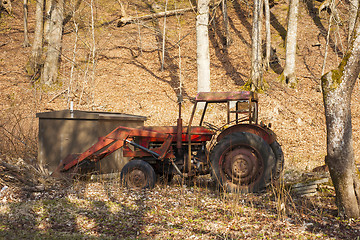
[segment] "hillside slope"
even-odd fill
[[[72,8],[76,14],[65,26],[62,65],[58,84],[51,88],[43,86],[26,75],[25,67],[32,48],[22,48],[23,31],[21,3],[13,2],[13,16],[2,14],[0,21],[0,104],[3,132],[8,137],[16,121],[22,121],[22,128],[32,135],[25,140],[32,142],[32,151],[36,154],[36,140],[31,141],[36,135],[36,112],[67,109],[70,101],[74,101],[74,108],[84,110],[111,111],[148,116],[147,125],[175,125],[177,117],[177,94],[181,83],[183,87],[182,92],[185,97],[183,108],[183,118],[186,124],[192,105],[188,99],[196,95],[196,81],[197,77],[196,60],[195,13],[191,12],[181,16],[167,17],[165,68],[161,71],[160,33],[163,29],[163,19],[131,24],[118,28],[116,23],[121,11],[119,2],[103,0],[96,4],[95,45],[92,39],[89,8],[82,5],[77,9],[67,5],[67,14]],[[276,54],[272,67],[264,76],[269,86],[267,91],[260,95],[260,118],[263,122],[272,124],[285,153],[286,170],[299,172],[309,171],[315,167],[323,164],[326,153],[326,132],[322,96],[319,85],[326,45],[327,28],[329,15],[325,13],[318,14],[316,7],[310,0],[301,3],[298,34],[297,76],[299,81],[297,89],[290,89],[276,80],[284,64],[284,39],[286,35],[286,24],[287,2],[280,0],[273,3],[271,10],[272,36],[272,47]],[[228,47],[224,46],[220,10],[213,20],[210,35],[211,61],[211,91],[238,91],[250,76],[251,22],[251,7],[241,1],[235,0],[229,3],[229,10],[232,44]],[[345,22],[338,30],[331,31],[325,72],[337,66],[346,47],[346,17],[341,13],[346,11],[341,8],[340,15]],[[164,10],[164,1],[139,1],[124,2],[127,16],[138,16]],[[353,121],[355,154],[359,155],[359,106],[360,90],[357,82],[353,96]],[[225,108],[213,108],[210,118],[213,123],[223,125],[226,116],[219,113]],[[29,16],[30,40],[34,37],[34,2],[30,4]],[[4,154],[13,148],[7,142],[7,138],[3,138],[0,151]],[[173,4],[168,8],[182,8],[189,7],[189,3],[185,1],[177,6]],[[91,57],[92,46],[96,46],[96,58],[93,65]],[[14,145],[25,146],[14,139]],[[14,117],[22,115],[18,120]]]

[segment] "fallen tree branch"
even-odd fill
[[[52,99],[47,102],[50,103],[63,94],[69,91],[67,90],[69,89],[66,89],[61,92],[55,95]]]
[[[122,17],[118,22],[117,27],[122,27],[128,24],[135,23],[139,21],[146,20],[154,19],[155,18],[160,18],[166,16],[172,16],[178,14],[182,14],[186,12],[194,11],[197,9],[195,8],[185,8],[187,9],[182,9],[174,10],[163,12],[147,15],[142,16],[138,17]]]
[[[25,170],[21,169],[17,166],[2,161],[1,163],[0,161],[0,167],[1,165],[2,169],[0,172],[0,176],[1,178],[5,176],[3,175],[6,175],[11,178],[15,179],[28,186],[33,187],[34,185],[35,184],[31,181],[32,179],[32,177],[30,173],[29,173]]]

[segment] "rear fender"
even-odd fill
[[[217,143],[218,142],[226,136],[233,133],[238,132],[246,132],[254,134],[259,136],[265,140],[269,145],[276,141],[276,134],[266,126],[262,126],[253,124],[237,124],[239,125],[234,125],[226,129],[218,135],[217,139]]]

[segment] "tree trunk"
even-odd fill
[[[269,68],[270,61],[271,45],[271,39],[270,20],[270,13],[269,0],[264,0],[265,16],[265,24],[266,40],[266,44],[265,59],[264,63],[266,70]]]
[[[357,16],[352,38],[348,50],[338,68],[327,73],[321,78],[325,110],[327,133],[327,153],[326,160],[336,193],[338,208],[340,216],[344,216],[350,218],[355,218],[360,217],[360,174],[355,165],[353,147],[351,117],[351,96],[353,88],[360,71],[360,21]],[[357,14],[359,17],[359,10]]]
[[[290,87],[294,87],[297,85],[297,81],[295,73],[296,51],[297,29],[297,22],[298,14],[299,0],[290,0],[289,4],[288,19],[287,27],[286,46],[286,57],[284,70],[280,77],[280,81],[285,81]]]
[[[23,10],[24,26],[24,38],[23,47],[29,47],[30,45],[30,43],[28,37],[28,0],[24,0],[23,5]]]
[[[209,14],[209,0],[198,0],[198,13],[196,23],[197,48],[197,56],[198,78],[198,83],[197,92],[210,92],[210,67],[209,44],[208,30]]]
[[[227,11],[227,0],[222,0],[222,7],[223,19],[223,23],[225,34],[225,39],[224,43],[227,47],[228,46],[231,44],[231,39],[229,25],[229,19]]]
[[[348,42],[350,42],[352,32],[353,32],[354,27],[356,19],[357,12],[359,7],[359,0],[350,0],[349,9],[349,27],[348,38]]]
[[[252,53],[251,66],[252,64],[251,73],[251,77],[249,81],[246,85],[250,88],[251,91],[260,91],[264,89],[263,79],[262,62],[262,39],[261,35],[262,27],[262,0],[255,0],[254,3],[253,17],[252,30]]]
[[[32,55],[29,61],[29,67],[27,70],[30,75],[36,74],[41,68],[42,63],[43,64],[42,60],[42,56],[43,34],[43,16],[44,0],[37,0],[36,3],[36,15],[35,34],[32,46]]]
[[[50,85],[56,82],[57,78],[61,52],[62,40],[63,24],[64,16],[63,12],[64,4],[64,0],[58,0],[56,1],[52,1],[51,11],[51,15],[49,16],[48,25],[47,42],[48,40],[46,55],[42,77],[43,83]]]
[[[44,31],[43,41],[45,44],[46,45],[48,43],[50,28],[51,21],[50,20],[52,13],[52,11],[55,9],[51,9],[56,5],[56,1],[58,0],[45,0],[44,18],[43,33]]]

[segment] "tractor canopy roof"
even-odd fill
[[[195,99],[198,102],[211,102],[215,103],[219,102],[239,101],[244,100],[251,100],[249,99],[257,100],[257,94],[249,91],[239,91],[237,92],[202,92],[198,93]]]

